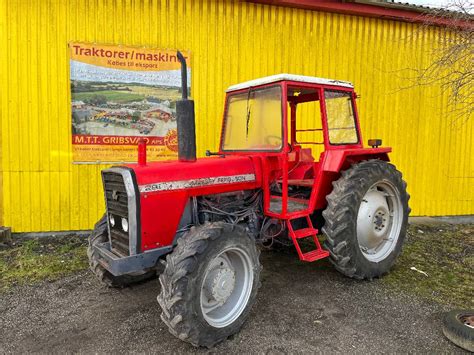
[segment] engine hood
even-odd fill
[[[145,166],[135,165],[127,165],[127,167],[134,170],[136,177],[140,194],[156,193],[170,191],[183,190],[206,193],[217,193],[234,189],[238,186],[240,189],[249,188],[254,188],[260,185],[259,177],[257,176],[255,158],[248,156],[228,156],[224,157],[219,157],[201,158],[194,162],[165,161],[150,163]]]

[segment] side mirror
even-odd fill
[[[382,140],[380,139],[369,139],[368,141],[368,145],[372,147],[372,148],[376,148],[382,145]]]

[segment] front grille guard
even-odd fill
[[[138,186],[132,169],[120,167],[114,167],[102,171],[102,177],[104,189],[104,198],[107,205],[107,200],[104,177],[103,173],[115,173],[121,175],[123,179],[127,194],[128,204],[128,218],[129,228],[128,232],[129,236],[129,250],[131,256],[138,254],[140,250],[139,244],[140,240],[140,233],[138,221],[139,203],[139,199]],[[107,210],[107,220],[109,240],[109,245],[112,243],[111,238],[111,228],[108,216],[108,207]]]
[[[111,247],[109,242],[96,244],[95,249],[99,254],[99,264],[115,276],[119,276],[141,271],[155,267],[160,257],[172,251],[172,246],[158,248],[134,255],[123,257],[119,257],[111,251]]]

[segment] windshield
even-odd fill
[[[242,93],[235,94],[228,96],[227,108],[225,116],[224,133],[222,145],[222,150],[227,151],[244,151],[249,150],[272,151],[279,151],[282,147],[282,106],[281,101],[282,95],[280,86],[275,86],[271,87],[252,90]]]

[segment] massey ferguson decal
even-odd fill
[[[235,183],[250,182],[255,181],[255,174],[241,174],[243,175],[221,176],[187,180],[166,182],[162,182],[144,185],[140,185],[139,188],[140,193],[175,190],[184,189],[207,186],[229,184]]]

